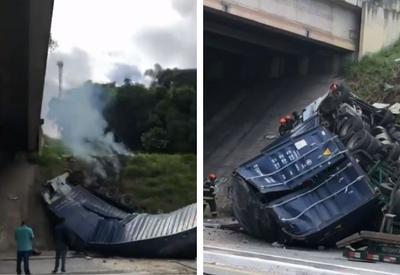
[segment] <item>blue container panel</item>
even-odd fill
[[[299,135],[294,138],[286,139],[286,142],[280,144],[267,152],[266,151],[257,157],[241,166],[237,169],[237,173],[247,181],[252,184],[262,193],[274,192],[292,189],[303,184],[304,181],[335,163],[343,158],[346,150],[339,140],[327,130],[321,127],[317,127],[311,131]]]
[[[344,161],[337,167],[328,174],[320,175],[313,178],[313,186],[286,196],[272,202],[268,206],[279,221],[289,233],[300,236],[313,234],[346,216],[350,215],[354,211],[366,204],[375,197],[373,189],[369,186],[367,177],[360,169],[357,164],[350,161]]]
[[[98,222],[104,218],[84,208],[80,203],[70,199],[66,198],[57,201],[52,204],[50,208],[57,217],[64,218],[66,226],[74,232],[82,241],[87,242],[91,240],[93,235],[96,230]]]
[[[197,208],[195,203],[166,214],[151,214],[127,213],[98,198],[83,188],[71,185],[69,193],[60,193],[59,198],[49,203],[50,210],[58,217],[64,217],[66,226],[71,235],[78,237],[79,244],[73,242],[73,246],[96,250],[102,253],[129,256],[170,257],[194,257],[196,250],[196,244]],[[150,244],[144,251],[143,247],[146,243]],[[42,193],[46,198],[47,191]]]

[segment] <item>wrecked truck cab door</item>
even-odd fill
[[[279,241],[287,243],[298,242],[311,245],[336,243],[337,239],[358,227],[361,221],[353,218],[361,211],[370,211],[376,208],[377,202],[375,191],[370,186],[365,174],[337,136],[318,124],[310,118],[288,137],[284,137],[265,149],[261,154],[237,168],[234,173],[231,194],[234,213],[245,229],[252,235],[272,241]]]

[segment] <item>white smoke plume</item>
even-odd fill
[[[72,150],[73,155],[94,165],[94,171],[103,177],[107,176],[104,161],[100,161],[100,158],[106,158],[110,161],[106,164],[113,165],[115,171],[120,171],[120,164],[116,155],[130,155],[130,153],[124,145],[115,141],[113,133],[111,132],[106,133],[107,123],[103,116],[103,111],[107,103],[108,98],[105,92],[101,86],[88,82],[78,88],[72,89],[64,92],[62,98],[54,98],[49,101],[49,108],[48,117],[57,125],[60,137],[65,145]]]
[[[123,144],[115,142],[113,132],[104,133],[107,127],[107,123],[103,116],[103,111],[107,103],[108,97],[104,96],[104,92],[100,86],[89,83],[83,83],[92,77],[91,61],[88,53],[81,49],[75,48],[69,52],[51,51],[48,57],[42,113],[45,120],[44,129],[45,134],[61,139],[65,145],[69,148],[74,156],[91,164],[95,173],[105,178],[108,170],[106,167],[113,166],[113,170],[118,173],[120,170],[120,163],[117,155],[129,155],[131,154]],[[62,97],[58,99],[58,69],[56,63],[61,59],[64,63],[63,88]]]

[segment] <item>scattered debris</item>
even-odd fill
[[[221,224],[220,228],[222,229],[226,229],[236,231],[240,231],[241,226],[240,225],[237,221],[229,223]]]
[[[271,245],[276,248],[283,248],[284,246],[284,245],[278,242],[273,242]]]
[[[386,92],[391,91],[395,89],[395,86],[388,83],[384,83],[384,91]]]
[[[388,108],[390,112],[391,111],[393,114],[397,115],[400,114],[400,103],[396,103],[392,105]]]
[[[371,105],[374,107],[380,109],[384,109],[390,106],[390,104],[384,103],[375,103]]]
[[[14,195],[10,195],[9,193],[8,198],[10,200],[19,200],[19,197]]]
[[[205,222],[203,224],[204,227],[209,228],[221,229],[221,225],[217,223],[213,223]]]
[[[266,135],[265,134],[264,139],[271,140],[273,140],[279,137],[276,135]]]

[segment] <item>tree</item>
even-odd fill
[[[162,70],[161,66],[156,65],[154,69],[148,70],[147,74],[154,77],[152,84],[148,87],[136,83],[132,83],[127,80],[124,85],[117,87],[112,85],[103,87],[112,87],[110,99],[104,111],[104,115],[108,124],[107,131],[112,131],[119,142],[122,142],[132,150],[137,151],[143,150],[153,152],[186,153],[192,153],[196,152],[196,92],[195,88],[196,78],[196,70],[186,70],[172,69]]]
[[[165,151],[169,142],[168,139],[168,135],[164,128],[159,127],[155,127],[153,128],[152,128],[148,131],[143,134],[142,133],[141,139],[143,147],[147,152],[160,152]]]

